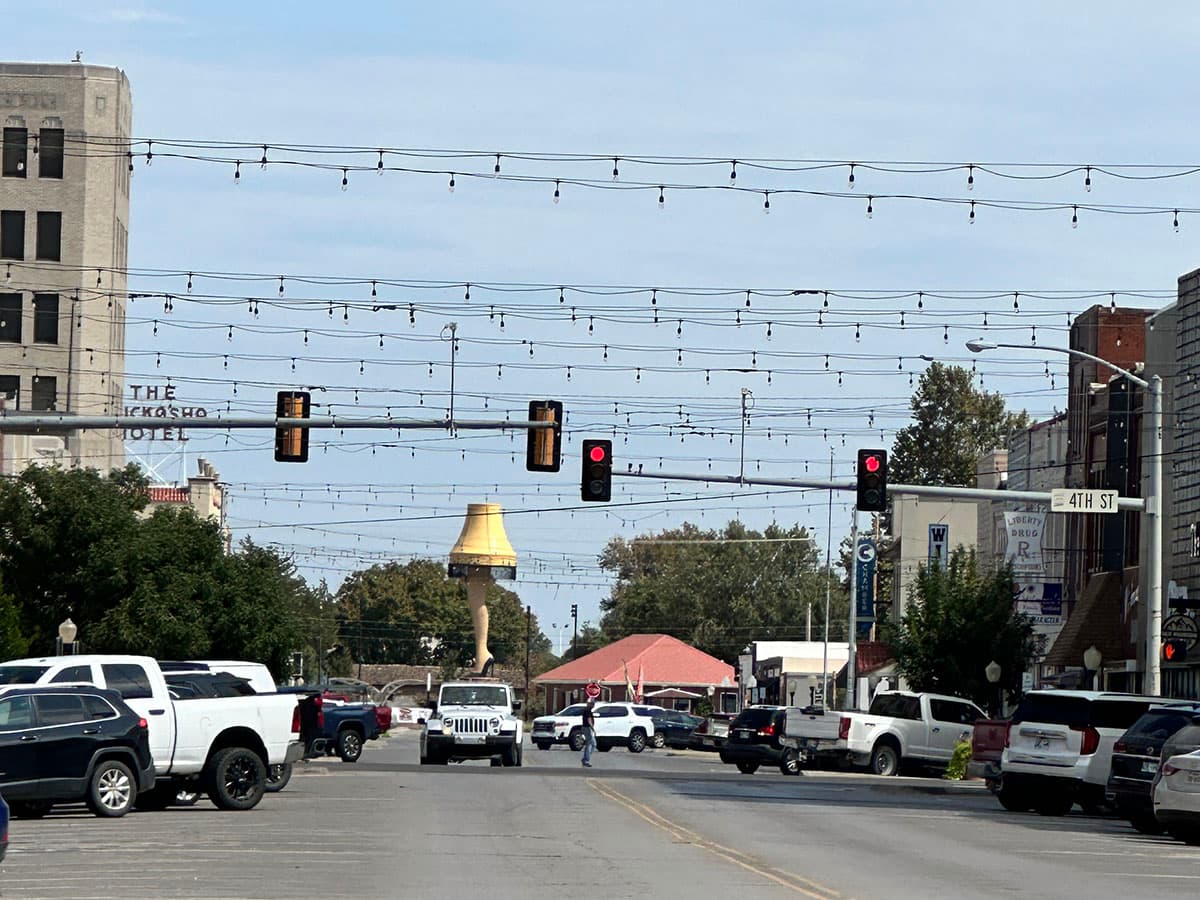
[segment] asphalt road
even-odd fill
[[[0,867],[0,898],[406,898],[484,896],[491,898],[806,897],[826,900],[926,898],[940,894],[973,898],[1026,896],[1096,900],[1195,894],[1200,887],[1200,851],[1164,838],[1144,838],[1119,821],[1074,815],[1059,819],[1003,812],[978,784],[949,784],[934,778],[891,778],[824,772],[789,778],[769,769],[744,777],[707,754],[616,750],[595,755],[593,769],[582,769],[577,753],[526,748],[521,770],[471,763],[446,767],[418,767],[415,734],[404,732],[369,747],[358,765],[321,761],[303,766],[286,790],[247,813],[219,812],[204,799],[196,806],[101,821],[80,808],[66,808],[41,821],[14,821],[9,856]]]

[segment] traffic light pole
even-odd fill
[[[858,557],[857,546],[858,524],[858,506],[852,506],[851,511],[849,586],[849,621],[847,675],[847,689],[845,709],[856,710],[857,686],[856,657],[857,653],[857,577]]]

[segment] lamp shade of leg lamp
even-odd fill
[[[466,520],[457,541],[449,554],[448,576],[463,579],[467,590],[467,600],[471,612],[476,648],[475,673],[489,675],[495,663],[487,647],[488,629],[488,612],[486,604],[487,585],[498,579],[510,580],[516,577],[516,554],[504,531],[501,505],[486,503],[473,503],[468,505]]]

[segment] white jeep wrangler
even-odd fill
[[[523,721],[515,714],[520,708],[522,702],[515,699],[510,685],[486,678],[445,683],[441,686],[436,706],[423,728],[420,737],[420,764],[425,765],[444,765],[451,761],[474,759],[491,759],[493,765],[522,766]]]

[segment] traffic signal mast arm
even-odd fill
[[[829,490],[856,491],[857,480],[838,481],[826,479],[770,478],[675,473],[614,470],[614,476],[625,477],[701,482],[719,484],[734,484]],[[949,486],[897,484],[889,483],[887,487],[888,494],[904,494],[918,496],[1038,503],[1048,505],[1051,501],[1051,492],[1002,490]],[[1119,510],[1143,510],[1145,505],[1141,497],[1118,497],[1117,502]]]
[[[220,430],[234,429],[319,428],[402,430],[438,429],[445,430],[525,430],[554,429],[555,422],[474,420],[371,418],[333,416],[302,418],[282,418],[270,416],[186,417],[48,415],[32,415],[20,413],[0,413],[0,433],[42,433],[92,429],[175,428]]]

